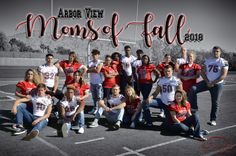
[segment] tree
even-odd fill
[[[69,49],[65,49],[64,47],[60,46],[57,48],[57,53],[64,55],[68,55],[69,54],[71,50]]]
[[[9,51],[10,49],[10,43],[9,45],[8,40],[5,34],[6,33],[0,32],[0,50],[3,51]]]

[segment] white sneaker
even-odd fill
[[[90,128],[94,128],[100,126],[97,124],[99,123],[94,121],[91,125],[89,125]]]
[[[69,133],[69,131],[67,123],[64,123],[61,128],[62,136],[63,137],[68,137]]]
[[[80,128],[78,125],[76,126],[72,126],[71,129],[74,130],[79,130]]]
[[[79,134],[83,134],[84,132],[84,128],[82,127],[80,127],[78,131]]]
[[[158,115],[158,116],[162,118],[165,118],[165,115],[163,111]]]
[[[200,131],[202,135],[208,135],[209,133],[209,131],[203,129]]]
[[[212,126],[216,126],[216,124],[217,126],[216,121],[213,120],[207,123]]]
[[[130,126],[130,128],[135,128],[136,127],[134,122],[132,122]]]

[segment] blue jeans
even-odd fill
[[[108,99],[110,95],[112,92],[112,88],[104,88],[103,86],[103,99],[106,98]]]
[[[85,123],[84,111],[81,111],[78,115],[77,113],[76,120],[76,124],[80,126],[78,127],[84,127]],[[68,125],[70,125],[68,128],[70,129],[71,128],[71,124],[72,123],[68,122]],[[66,117],[68,118],[72,118],[72,116],[68,116],[70,117]]]
[[[201,92],[207,91],[208,90],[210,91],[211,99],[211,107],[210,120],[216,120],[217,116],[217,112],[219,107],[220,98],[222,94],[223,88],[223,83],[217,84],[215,84],[215,86],[211,88],[208,88],[206,83],[205,81],[201,81],[191,88],[188,94],[188,99],[191,105],[192,109],[198,109],[197,98],[197,94]]]
[[[133,88],[134,84],[132,78],[131,77],[133,76],[127,76],[126,72],[123,70],[122,70],[120,74],[121,74],[120,79],[120,93],[123,95],[125,95],[125,87],[128,85],[132,86]],[[129,82],[127,81],[130,80]]]
[[[104,114],[106,118],[109,122],[111,122],[123,121],[124,112],[124,108],[117,110],[116,110],[109,112],[104,112],[104,109],[101,107],[100,107],[95,115],[96,120],[97,119],[101,119],[99,118],[103,115],[101,114]]]
[[[140,96],[140,87],[137,81],[134,81],[133,84],[134,85],[134,89],[137,95]]]
[[[34,115],[27,110],[26,107],[22,106],[20,107],[18,107],[17,110],[17,116],[16,121],[17,119],[17,124],[23,124],[23,118],[24,118],[26,122],[32,125],[32,122],[38,118],[40,117]],[[47,126],[48,121],[49,120],[45,119],[41,121],[34,126],[33,127],[32,131],[38,130],[39,131],[40,131],[45,127]]]
[[[25,109],[29,111],[29,112],[33,112],[33,110],[32,106],[28,106],[28,104],[26,103],[20,103],[17,107],[16,122],[16,124],[21,125],[23,125],[24,118],[22,113],[19,112],[20,109]]]
[[[94,84],[90,83],[90,89],[92,96],[94,105],[94,109],[97,109],[98,105],[97,106],[98,101],[102,99],[102,84]]]
[[[146,100],[148,97],[152,89],[152,84],[145,84],[139,83],[139,87],[143,97],[143,100]]]
[[[198,115],[196,113],[191,116],[185,119],[185,120],[180,123],[174,123],[169,125],[168,127],[170,130],[172,132],[176,134],[185,133],[189,135],[192,135],[197,137],[200,136],[200,124]],[[193,126],[194,130],[190,127]]]
[[[144,118],[147,123],[148,124],[152,124],[152,121],[149,107],[160,108],[164,110],[165,115],[167,119],[170,117],[170,112],[169,114],[168,106],[162,102],[160,98],[153,98],[151,102],[148,104],[144,101],[142,104]]]
[[[133,122],[136,124],[138,123],[141,112],[140,112],[135,116],[134,120],[132,120],[132,116],[134,115],[125,112],[123,118],[123,122],[126,124],[131,124]]]

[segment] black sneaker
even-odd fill
[[[115,130],[118,130],[120,127],[120,121],[117,121],[113,126],[114,131]]]
[[[26,133],[27,131],[23,126],[17,125],[14,133],[12,134],[16,135],[20,135]]]
[[[35,131],[32,131],[27,135],[23,138],[23,140],[28,141],[29,141],[37,136],[38,136],[39,132],[38,130],[33,130]]]

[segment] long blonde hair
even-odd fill
[[[128,85],[127,85],[125,89],[125,96],[127,101],[128,99],[132,101],[136,99],[137,97],[136,93],[133,87]],[[130,98],[129,96],[128,96],[126,92],[129,88],[130,89],[132,93]]]
[[[27,76],[28,72],[31,72],[29,71],[33,72],[33,82],[36,86],[41,83],[41,79],[39,74],[38,74],[37,70],[33,69],[29,68],[31,69],[28,69],[25,73],[25,78],[23,79],[27,80]]]

